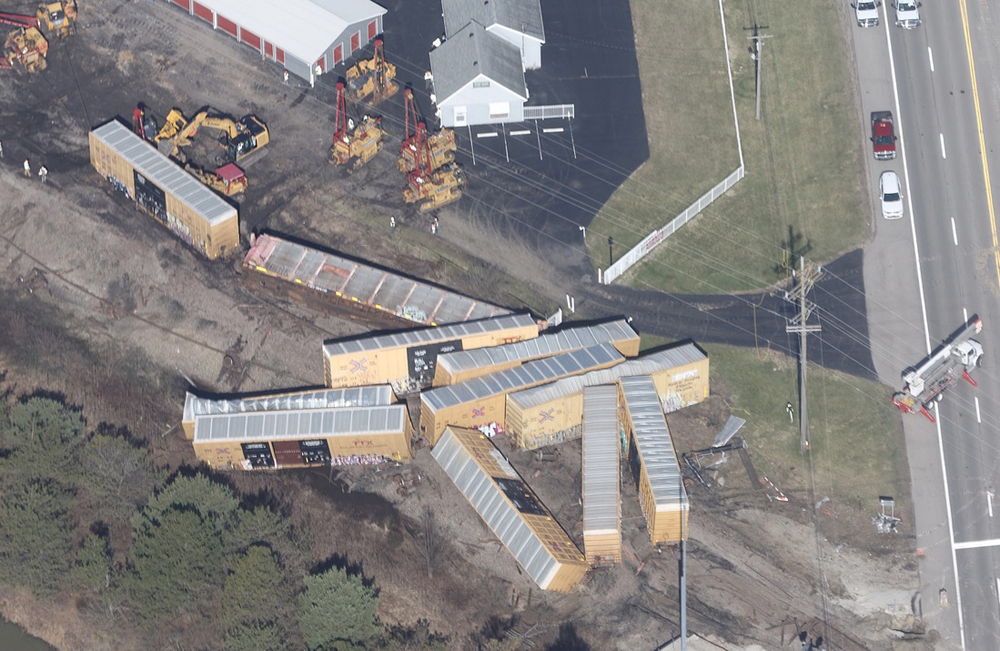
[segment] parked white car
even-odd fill
[[[880,193],[882,214],[885,219],[898,219],[903,217],[903,205],[899,179],[897,175],[894,171],[884,171],[880,178]]]
[[[864,27],[871,27],[878,26],[879,20],[878,2],[875,0],[855,0],[853,6],[856,13],[856,18],[859,26]]]
[[[897,0],[895,4],[896,21],[896,25],[906,29],[913,29],[920,25],[919,8],[921,4],[915,0]]]

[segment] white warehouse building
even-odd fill
[[[442,126],[451,128],[473,125],[519,122],[524,119],[524,104],[528,98],[520,51],[515,45],[491,33],[482,24],[472,21],[430,53],[430,63],[439,114]]]
[[[383,31],[383,17],[388,10],[368,0],[263,0],[166,0],[190,15],[199,19],[259,52],[262,58],[271,60],[313,85],[317,76],[330,71],[350,57]]]
[[[488,32],[509,42],[519,49],[524,71],[541,68],[541,47],[545,43],[545,39],[540,0],[442,0],[442,6],[446,39],[452,39],[471,22],[476,22],[485,27]]]

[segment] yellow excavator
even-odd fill
[[[47,69],[47,62],[48,42],[37,27],[23,27],[10,31],[4,43],[3,54],[3,62],[0,67],[12,68],[16,62],[28,73],[33,73]]]
[[[397,87],[394,81],[396,74],[396,66],[387,62],[384,56],[384,44],[382,38],[374,40],[374,56],[370,59],[360,61],[346,71],[345,76],[350,96],[353,101],[360,102],[371,95],[369,104],[373,105],[395,94]]]
[[[255,116],[248,115],[236,120],[228,116],[209,113],[210,108],[203,108],[190,121],[177,109],[172,109],[154,139],[160,149],[184,163],[186,159],[181,148],[189,145],[201,126],[221,131],[220,144],[226,151],[225,162],[237,162],[269,144],[269,132],[265,124]]]
[[[44,24],[47,31],[50,35],[65,37],[75,32],[75,25],[78,16],[76,0],[59,0],[59,1],[38,5],[36,16],[40,23]]]
[[[374,118],[366,115],[357,127],[346,117],[346,104],[343,81],[337,83],[337,99],[336,126],[330,153],[330,163],[337,165],[346,165],[353,160],[353,166],[347,169],[352,171],[366,164],[381,150],[384,133],[380,125],[382,117]]]

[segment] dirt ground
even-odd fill
[[[151,367],[205,390],[247,391],[322,384],[321,345],[325,339],[364,332],[365,322],[316,312],[251,290],[233,262],[207,263],[111,190],[88,165],[88,129],[114,116],[127,116],[140,100],[161,117],[174,105],[189,113],[206,104],[238,116],[253,112],[265,118],[275,136],[268,153],[247,169],[252,183],[241,209],[244,234],[270,228],[446,284],[448,265],[428,263],[398,250],[375,228],[359,228],[358,216],[376,225],[396,213],[403,228],[425,228],[425,222],[396,199],[403,183],[388,157],[349,177],[326,163],[333,107],[330,89],[282,85],[278,68],[262,63],[249,51],[162,3],[94,0],[86,3],[77,36],[50,47],[50,69],[40,76],[0,76],[0,136],[6,157],[0,161],[0,283],[65,313],[77,338],[96,351],[139,349]],[[544,594],[523,574],[424,448],[408,466],[351,471],[333,479],[325,473],[255,474],[237,478],[245,490],[270,489],[288,500],[313,537],[318,561],[335,553],[360,564],[381,588],[381,617],[389,624],[427,620],[433,629],[453,635],[455,649],[470,648],[470,636],[494,616],[538,645],[553,642],[566,622],[591,649],[652,649],[678,635],[678,551],[652,551],[633,487],[623,484],[623,524],[629,553],[623,566],[594,571],[580,588],[568,595]],[[833,528],[815,525],[811,496],[778,503],[748,485],[739,465],[729,462],[714,494],[693,483],[688,579],[688,630],[726,641],[726,648],[784,648],[799,628],[817,628],[834,650],[837,630],[859,641],[838,648],[899,649],[916,626],[906,620],[917,583],[911,540],[880,536],[864,518]],[[455,209],[443,212],[441,238],[469,252],[504,259],[543,296],[561,297],[558,275],[524,243],[507,238],[499,225],[466,219]],[[540,460],[532,453],[510,452],[511,460],[568,532],[580,542],[579,441],[564,444]],[[41,604],[16,593],[0,601],[1,614],[64,649],[104,649],[112,643],[67,604]],[[115,421],[145,432],[164,466],[194,461],[178,429],[183,393],[174,386],[147,399],[158,405],[141,424],[116,411]],[[723,396],[669,418],[680,449],[706,447],[727,413]],[[36,386],[58,390],[89,406],[91,423],[111,418],[87,387],[88,368],[68,368],[66,373],[17,380],[21,390]],[[247,373],[223,374],[224,356],[241,339]],[[24,157],[51,170],[47,187],[20,174]],[[934,640],[930,634],[904,647],[918,649]],[[19,334],[33,347],[45,347],[27,332]]]

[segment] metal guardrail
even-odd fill
[[[609,284],[619,277],[661,243],[728,190],[744,177],[745,169],[741,164],[736,170],[693,203],[664,226],[652,232],[604,271],[601,281],[604,284]]]
[[[566,105],[527,106],[523,106],[523,116],[525,120],[535,120],[564,118],[573,119],[575,116],[575,104]]]

